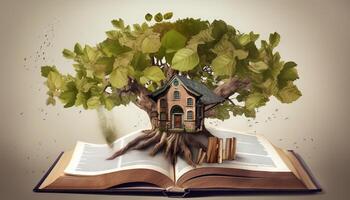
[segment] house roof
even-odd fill
[[[181,82],[182,82],[185,88],[191,93],[199,97],[200,101],[204,104],[211,104],[220,103],[224,101],[225,99],[219,96],[214,93],[203,84],[200,83],[187,78],[185,76],[181,76],[176,74],[171,78],[169,82],[162,87],[151,94],[151,98],[156,99],[168,89],[171,84],[174,80],[176,78]]]

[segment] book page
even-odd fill
[[[236,155],[236,160],[224,160],[222,164],[212,163],[204,163],[196,167],[213,167],[232,168],[259,171],[284,172],[289,172],[290,170],[283,161],[269,141],[267,141],[264,137],[257,135],[244,133],[240,133],[240,132],[208,127],[207,129],[214,135],[219,138],[223,138],[225,148],[225,138],[232,137],[236,137],[237,144]],[[189,166],[183,159],[179,158],[175,166],[176,181],[180,176],[194,168]]]
[[[149,155],[147,150],[140,151],[138,150],[131,150],[123,155],[116,158],[112,160],[105,160],[109,157],[116,151],[141,134],[143,134],[140,130],[127,135],[115,141],[113,147],[111,148],[106,144],[94,144],[82,142],[78,142],[75,148],[72,158],[67,167],[64,171],[66,174],[77,175],[99,175],[122,170],[135,169],[149,169],[157,171],[163,173],[174,181],[173,172],[173,167],[168,160],[164,159],[164,156],[160,153],[153,157]]]

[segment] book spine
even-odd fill
[[[207,153],[205,152],[203,152],[200,159],[198,164],[202,164],[204,161],[207,155]]]
[[[219,139],[218,150],[218,158],[217,162],[220,163],[224,162],[223,161],[223,139],[221,138]]]
[[[201,161],[200,160],[203,153],[203,149],[201,147],[198,151],[196,162],[197,164]]]
[[[218,138],[214,137],[210,137],[209,139],[208,146],[207,157],[207,161],[208,163],[212,163],[217,162],[218,156],[217,157],[218,151]]]
[[[225,160],[229,160],[230,146],[230,138],[226,138],[225,149]]]
[[[236,139],[234,136],[232,139],[232,145],[231,146],[232,150],[231,148],[232,154],[232,159],[233,161],[236,157]]]
[[[219,141],[218,138],[215,137],[215,139],[213,145],[213,151],[211,159],[211,163],[216,163],[218,159],[218,147],[219,143],[218,145]]]
[[[213,155],[214,148],[215,138],[216,137],[209,137],[208,141],[208,145],[207,158],[207,163],[210,163],[212,159]]]

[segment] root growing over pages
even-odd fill
[[[107,160],[111,160],[125,153],[129,150],[140,150],[145,149],[151,147],[150,155],[153,156],[159,152],[163,151],[166,157],[170,159],[173,164],[176,163],[177,155],[179,155],[190,165],[195,166],[193,159],[192,152],[194,148],[201,148],[206,152],[206,146],[199,141],[194,137],[193,133],[179,132],[171,132],[161,131],[157,128],[150,130],[144,130],[142,135],[137,137],[115,153]]]

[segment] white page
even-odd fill
[[[285,164],[280,157],[272,145],[265,138],[258,135],[243,133],[222,129],[215,128],[211,127],[206,127],[210,132],[217,137],[223,138],[225,148],[225,138],[236,137],[237,144],[236,155],[236,160],[227,160],[220,164],[214,163],[204,163],[196,168],[207,167],[212,167],[233,168],[260,171],[283,172],[289,172],[290,170]],[[179,158],[175,166],[176,180],[184,174],[194,168],[186,163],[183,159]]]
[[[114,143],[113,148],[111,148],[106,144],[94,144],[82,142],[78,142],[73,153],[72,159],[66,168],[64,172],[68,174],[77,175],[97,175],[104,174],[117,171],[131,169],[150,169],[158,171],[173,179],[173,168],[169,161],[163,158],[165,157],[160,153],[153,157],[148,154],[149,151],[142,150],[142,151],[135,150],[131,150],[127,152],[127,153],[112,160],[105,160],[109,157],[115,152],[126,144],[133,139],[143,133],[140,130],[129,134],[119,139]]]

